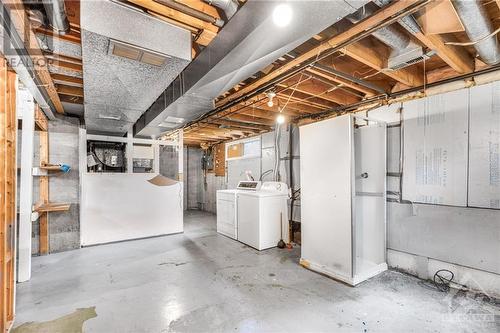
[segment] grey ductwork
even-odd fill
[[[412,34],[416,34],[422,32],[421,28],[413,17],[414,16],[410,15],[404,17],[399,20],[398,21],[399,24],[403,26],[406,30]],[[373,2],[379,6],[379,7],[383,7],[391,3],[391,0],[374,0]]]
[[[192,8],[188,6],[178,2],[174,0],[154,0],[157,2],[188,15],[192,16],[201,20],[207,22],[211,23],[221,28],[224,24],[224,21],[218,18],[212,16],[201,11]]]
[[[461,0],[454,0],[452,3],[460,19],[463,23],[466,33],[471,41],[474,42],[480,40],[474,46],[479,55],[484,62],[490,65],[494,65],[500,62],[500,45],[495,34],[481,41],[481,39],[493,33],[494,30],[487,13],[481,1]]]
[[[157,136],[195,120],[215,108],[214,99],[276,60],[294,49],[313,36],[368,2],[370,0],[318,1],[286,1],[247,1],[225,25],[212,41],[159,96],[156,100],[142,115],[134,125],[134,135],[144,137]],[[273,10],[280,4],[285,4],[290,7],[295,22],[284,28],[278,27],[272,18]],[[172,117],[176,117],[178,122],[172,121]]]
[[[67,34],[70,30],[70,25],[66,14],[66,10],[64,0],[43,0],[43,4],[50,24],[52,28],[60,34]]]
[[[209,4],[217,7],[224,11],[225,14],[228,21],[234,14],[235,14],[238,9],[238,4],[237,0],[203,0]]]
[[[423,48],[419,45],[413,42],[408,35],[397,29],[396,25],[389,25],[389,26],[379,29],[373,33],[373,36],[391,48],[392,51],[388,61],[388,67],[396,70],[412,64],[424,58]],[[367,4],[346,18],[353,23],[357,23],[373,14],[380,8],[374,4]],[[413,29],[419,29],[417,24],[412,19],[408,19],[407,22]],[[380,4],[385,6],[391,1],[380,0]]]

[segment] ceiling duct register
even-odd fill
[[[187,122],[193,120],[214,108],[214,99],[240,82],[264,68],[280,57],[286,54],[310,38],[366,4],[369,0],[345,0],[343,1],[247,1],[231,18],[212,41],[159,96],[134,125],[134,134],[146,137],[161,135],[169,130],[166,125],[173,126],[173,124],[165,121],[168,116],[184,119],[173,128],[181,127]],[[273,17],[274,10],[285,5],[289,14],[286,20],[276,21]],[[222,5],[222,1],[218,1],[214,5]]]
[[[110,39],[108,51],[108,54],[125,58],[156,66],[160,67],[164,64],[168,56],[160,53],[149,50],[136,46],[126,43]]]
[[[84,92],[84,115],[88,133],[121,135],[125,134],[142,114],[169,85],[191,60],[191,32],[147,15],[143,12],[112,1],[80,1]]]

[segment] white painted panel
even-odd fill
[[[28,281],[31,277],[32,236],[32,217],[33,195],[33,183],[32,170],[34,154],[35,104],[32,96],[27,90],[19,89],[16,104],[17,112],[22,113],[22,119],[21,146],[20,152],[21,156],[20,163],[21,168],[20,173],[19,200],[18,256],[18,269],[17,276],[18,282]]]
[[[493,208],[500,209],[500,82],[495,82],[490,84],[473,87],[470,91],[470,133],[469,188],[468,205],[475,207]]]
[[[380,265],[384,264],[386,247],[385,238],[385,214],[386,164],[386,125],[382,122],[367,126],[354,129],[355,175],[355,198],[354,217],[355,221],[353,229],[354,237],[355,268],[354,275],[362,277],[378,270]],[[366,178],[361,175],[366,173]]]
[[[182,182],[172,186],[156,186],[146,181],[156,176],[153,174],[82,174],[83,191],[81,201],[82,209],[86,213],[82,216],[81,227],[81,240],[83,246],[182,232],[183,231]]]
[[[384,106],[368,111],[368,118],[385,122],[388,124],[395,123],[400,123],[400,111],[401,103],[396,103],[390,105]]]
[[[403,198],[414,202],[462,206],[466,206],[467,184],[468,124],[468,90],[460,90],[433,96],[404,103],[404,150],[403,181]]]
[[[301,256],[303,260],[309,263],[310,267],[344,280],[350,281],[352,277],[351,212],[351,174],[352,120],[349,114],[300,127],[300,141],[301,205],[302,239]]]
[[[256,181],[260,178],[261,172],[261,157],[256,157],[254,158],[234,159],[227,161],[228,168],[227,169],[227,189],[233,189],[237,187],[238,182],[242,180],[246,180],[246,172],[249,171]]]

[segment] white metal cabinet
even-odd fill
[[[354,118],[349,114],[300,127],[301,175],[301,227],[302,231],[301,264],[305,267],[322,273],[347,283],[354,285],[386,269],[385,254],[385,124],[373,122],[374,130],[357,129],[358,134],[354,134]],[[377,163],[371,165],[370,160]],[[370,258],[372,252],[377,253]],[[355,167],[356,159],[359,166]]]

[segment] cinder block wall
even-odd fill
[[[49,251],[52,253],[75,249],[80,247],[80,239],[79,232],[80,228],[79,217],[79,188],[80,184],[79,173],[79,148],[78,131],[80,123],[79,118],[60,116],[58,115],[56,120],[49,121],[49,162],[54,164],[61,163],[67,164],[71,166],[71,170],[67,173],[55,173],[49,177],[49,197],[51,202],[62,202],[71,204],[69,211],[63,212],[55,212],[49,213]],[[33,223],[32,254],[39,254],[39,220]],[[35,147],[34,166],[39,165],[39,137],[38,132],[35,132]],[[33,192],[33,202],[36,203],[39,199],[39,181],[35,177]]]

